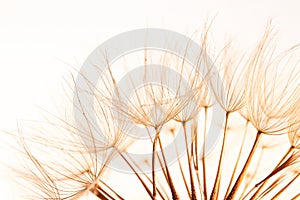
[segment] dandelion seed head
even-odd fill
[[[300,87],[299,78],[299,65],[298,61],[295,63],[291,63],[290,59],[286,59],[287,56],[294,52],[294,48],[280,54],[278,56],[274,55],[275,49],[271,43],[273,37],[270,28],[266,30],[265,34],[254,52],[249,62],[245,88],[246,93],[245,100],[247,115],[254,126],[259,130],[266,133],[277,132],[281,132],[288,128],[288,118],[293,112],[294,105],[299,101],[299,85]]]

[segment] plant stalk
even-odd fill
[[[256,135],[256,137],[254,143],[247,159],[245,164],[234,185],[229,194],[226,198],[226,200],[230,200],[235,198],[237,192],[239,187],[241,184],[246,174],[248,168],[250,164],[254,154],[257,148],[262,135],[262,132],[258,131]]]
[[[225,144],[227,133],[228,121],[230,113],[231,112],[226,112],[225,121],[224,133],[223,138],[221,150],[220,157],[219,161],[218,166],[217,172],[214,184],[210,198],[210,200],[217,200],[220,188],[221,174],[222,164]]]

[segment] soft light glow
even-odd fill
[[[173,0],[164,1],[156,0],[149,1],[133,0],[119,1],[115,0],[109,1],[89,0],[85,1],[57,0],[47,1],[29,0],[25,1],[17,0],[0,2],[0,129],[5,131],[16,130],[18,119],[39,119],[40,107],[54,114],[63,113],[60,98],[65,92],[61,87],[64,77],[79,68],[88,55],[96,46],[112,36],[122,32],[137,28],[152,27],[170,29],[184,34],[191,35],[201,27],[206,21],[215,17],[212,29],[214,42],[217,49],[222,47],[224,39],[232,38],[240,42],[238,48],[248,48],[257,41],[269,19],[273,19],[275,27],[279,30],[278,37],[279,48],[283,49],[300,42],[299,10],[300,1],[294,0],[287,1],[261,0],[248,1],[232,0],[228,1],[214,0],[208,1],[200,0],[189,0],[185,1]],[[4,164],[0,168],[0,199],[24,199],[18,195],[17,186],[13,182],[6,164],[15,164],[14,156],[10,150],[9,143],[14,144],[8,136],[1,134],[0,153],[0,161]],[[123,178],[119,180],[126,181],[126,174]]]

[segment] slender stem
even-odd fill
[[[205,156],[206,146],[206,135],[207,117],[208,107],[204,107],[205,116],[204,123],[204,127],[203,142],[202,159],[202,164],[203,168],[202,166],[203,172],[203,182],[204,196],[204,200],[207,200],[207,194],[206,177],[206,165],[205,160],[206,154]]]
[[[272,199],[276,199],[290,186],[300,175],[300,173],[298,173],[292,180],[279,191]]]
[[[246,177],[245,180],[246,184],[245,182],[245,187],[244,187],[242,192],[240,196],[241,196],[241,198],[243,197],[247,190],[249,186],[252,182],[254,180],[255,176],[249,176],[251,177]],[[258,162],[256,164],[255,171],[254,169],[253,174],[257,174],[259,167],[263,157],[264,152],[264,148],[263,147],[259,156]]]
[[[168,179],[167,174],[164,168],[164,166],[162,162],[160,157],[159,156],[158,152],[156,152],[157,158],[158,160],[163,173],[166,178],[167,179]],[[148,135],[152,144],[153,144],[153,140],[151,136],[148,128],[146,128],[147,130]],[[156,133],[158,133],[158,129],[157,128],[155,129]]]
[[[199,170],[199,160],[200,160],[198,152],[198,127],[197,125],[198,121],[194,119],[193,118],[192,131],[192,136],[191,151],[191,158],[193,162],[193,164],[196,175],[197,180],[199,189],[202,198],[203,195],[204,197],[204,194],[201,183],[200,179]]]
[[[123,200],[125,199],[121,196],[113,189],[103,181],[102,180],[98,180],[111,191],[121,200]]]
[[[113,197],[107,192],[97,184],[95,186],[96,191],[97,189],[98,191],[103,193],[103,195],[105,195],[111,199],[116,199]]]
[[[247,133],[248,123],[249,125],[249,120],[247,120],[245,126],[242,142],[240,147],[239,152],[236,163],[235,164],[233,172],[232,171],[230,182],[229,182],[225,196],[225,197],[229,194],[231,186],[232,186],[233,181],[238,165],[240,161],[242,152],[246,137]]]
[[[193,173],[191,163],[192,160],[191,159],[188,146],[187,132],[186,127],[186,122],[182,122],[182,125],[184,130],[185,142],[187,154],[188,163],[190,179],[191,189],[191,194],[192,200],[196,200],[197,199],[196,194],[195,185],[194,187]]]
[[[252,191],[256,188],[258,188],[256,192],[252,195],[251,199],[253,199],[257,198],[259,194],[263,188],[266,184],[269,179],[270,178],[271,178],[273,173],[282,163],[288,156],[292,151],[293,149],[293,147],[291,146],[286,153],[278,163],[276,166],[268,176],[253,187],[250,191],[250,192]]]
[[[152,185],[152,179],[140,168],[138,163],[131,157],[126,152],[126,155],[134,165],[145,177]],[[165,192],[163,187],[161,187],[162,191],[161,193],[160,189],[157,188],[157,191],[160,196],[161,196],[162,200],[165,200],[165,198],[162,193],[163,191],[166,196],[167,196],[166,192]],[[159,181],[158,184],[160,184]],[[166,197],[167,199],[169,198],[167,197]]]
[[[180,170],[185,186],[187,192],[189,197],[191,198],[191,195],[188,187],[187,180],[186,180],[182,165],[180,159],[178,151],[178,148],[176,140],[175,141],[174,139],[175,147],[176,154],[178,158],[177,162],[178,161],[179,166]],[[174,138],[175,139],[174,133],[172,130],[172,134]]]
[[[186,188],[187,192],[189,197],[192,198],[191,195],[191,194],[189,190],[187,181],[185,177],[181,162],[180,161],[179,159],[178,161],[179,165],[181,174]]]
[[[298,194],[294,196],[291,200],[295,200],[299,199],[300,195],[300,193],[298,193]]]
[[[134,168],[131,164],[117,148],[116,150],[122,158],[131,169],[137,177],[142,184],[145,189],[151,198],[153,198],[153,196],[150,190],[147,186],[146,184],[140,176],[136,171]]]
[[[257,148],[262,135],[262,134],[259,130],[256,135],[256,137],[254,143],[247,159],[245,164],[234,185],[229,194],[226,198],[226,200],[230,200],[235,198],[236,193],[246,174],[248,168],[251,162],[253,156]]]
[[[152,181],[153,185],[151,186],[153,186],[152,199],[155,200],[156,198],[156,184],[155,169],[155,161],[156,147],[156,143],[159,136],[159,132],[157,132],[154,139],[153,143],[152,156]]]
[[[94,187],[90,189],[90,192],[96,196],[98,198],[102,200],[109,200],[105,195],[101,193],[99,189],[96,188],[98,187]]]
[[[221,150],[220,157],[218,165],[217,173],[216,176],[213,189],[210,198],[212,200],[216,200],[218,199],[219,189],[220,189],[221,173],[223,157],[225,144],[227,133],[228,120],[229,118],[230,112],[226,112],[225,121],[224,133],[223,138]]]
[[[158,135],[158,139],[160,147],[162,154],[163,159],[166,170],[167,175],[167,179],[172,195],[173,200],[178,200],[179,198],[179,196],[178,196],[172,180],[169,170],[165,156],[161,140],[159,136]]]

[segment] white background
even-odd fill
[[[8,1],[0,0],[0,130],[11,130],[16,129],[17,119],[30,118],[35,116],[39,106],[49,110],[56,107],[59,96],[57,89],[61,84],[64,76],[68,75],[72,67],[79,68],[90,52],[105,40],[119,33],[137,28],[152,27],[170,29],[184,34],[191,35],[196,31],[200,31],[204,23],[216,17],[213,24],[213,37],[217,45],[227,36],[234,38],[242,48],[248,48],[256,41],[263,32],[268,20],[273,18],[273,24],[278,33],[277,39],[280,48],[285,48],[300,42],[300,28],[299,24],[300,18],[300,0],[254,0],[250,1],[242,0],[189,0],[183,1],[175,0],[169,1],[157,0],[148,1],[142,0],[126,0],[122,1],[110,0],[87,0],[83,1],[75,0],[53,0],[49,1],[35,0],[12,0]],[[0,199],[16,199],[16,190],[6,167],[1,165],[0,178]],[[1,162],[14,159],[14,155],[4,147],[6,137],[3,133],[0,137],[2,141],[0,150]]]

